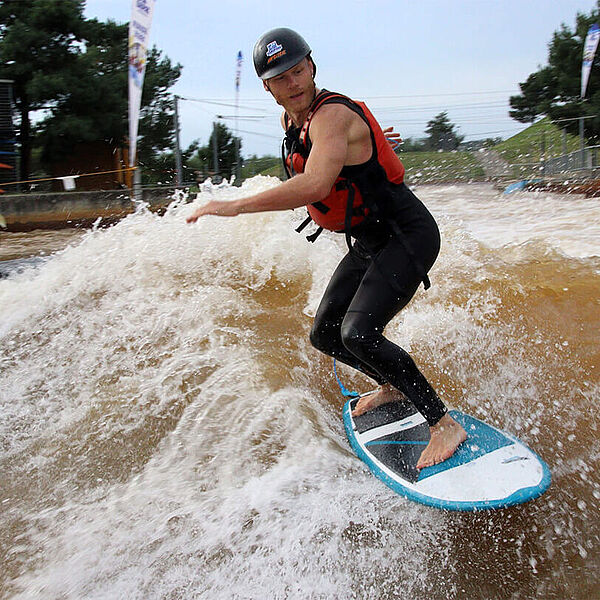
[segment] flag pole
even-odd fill
[[[582,65],[581,78],[581,92],[582,106],[581,110],[583,113],[583,103],[585,99],[586,90],[594,58],[600,37],[600,27],[595,23],[589,27],[584,44]],[[579,120],[580,153],[581,157],[581,169],[585,168],[585,149],[584,126],[584,117],[582,113]]]
[[[235,113],[235,142],[236,160],[235,177],[236,185],[241,185],[241,160],[240,155],[239,132],[239,91],[241,75],[242,57],[242,52],[239,50],[237,57],[237,66],[235,86],[236,86]]]
[[[179,96],[174,94],[174,115],[175,137],[175,152],[176,174],[176,183],[177,187],[182,187],[183,183],[182,168],[182,162],[180,144],[180,130],[178,106]]]
[[[154,8],[155,0],[132,0],[132,9],[128,35],[128,88],[129,104],[128,108],[129,124],[129,167],[138,166],[137,153],[137,141],[142,91],[147,59],[147,51]],[[133,195],[136,200],[140,198],[141,174],[138,167],[134,172]]]

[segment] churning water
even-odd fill
[[[432,289],[422,290],[388,329],[388,335],[409,351],[446,402],[519,436],[545,459],[553,472],[553,483],[546,495],[524,506],[472,514],[448,513],[405,501],[374,478],[348,448],[341,420],[342,400],[331,371],[331,361],[311,348],[307,337],[320,295],[344,248],[343,236],[323,235],[312,245],[292,230],[292,212],[205,219],[190,227],[184,220],[194,207],[176,200],[162,218],[142,210],[107,229],[96,229],[68,240],[61,234],[0,234],[3,258],[18,259],[57,243],[62,249],[0,281],[0,596],[21,599],[339,599],[428,598],[443,599],[598,598],[600,582],[600,442],[598,435],[600,296],[600,201],[538,192],[503,196],[487,185],[421,187],[416,192],[439,220],[444,246],[431,275]],[[274,185],[274,179],[256,177],[240,188],[206,186],[198,199],[229,198]],[[370,383],[347,368],[341,372],[348,387],[368,390]]]

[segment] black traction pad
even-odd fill
[[[374,457],[393,471],[411,483],[418,482],[420,471],[416,469],[416,464],[422,452],[430,438],[429,425],[425,422],[406,429],[383,436],[367,443],[368,450]],[[391,402],[378,407],[353,419],[356,431],[361,434],[379,427],[407,419],[413,415],[420,416],[412,403]],[[350,402],[352,411],[359,399]]]
[[[355,426],[355,430],[360,434],[375,428],[402,420],[414,414],[419,414],[413,404],[408,401],[404,402],[392,402],[381,405],[357,417],[352,417]],[[350,406],[353,411],[359,399],[351,400]]]

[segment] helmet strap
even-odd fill
[[[310,53],[307,57],[311,63],[313,67],[313,81],[314,81],[316,74],[317,69],[316,64],[313,59],[311,54]]]

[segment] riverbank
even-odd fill
[[[17,194],[0,196],[0,212],[6,224],[5,230],[11,232],[24,232],[40,229],[61,229],[78,226],[89,227],[100,217],[104,223],[116,222],[134,211],[139,202],[147,203],[151,211],[160,212],[174,200],[175,187],[154,187],[141,189],[139,200],[133,200],[130,190],[82,191],[55,193],[41,193]]]

